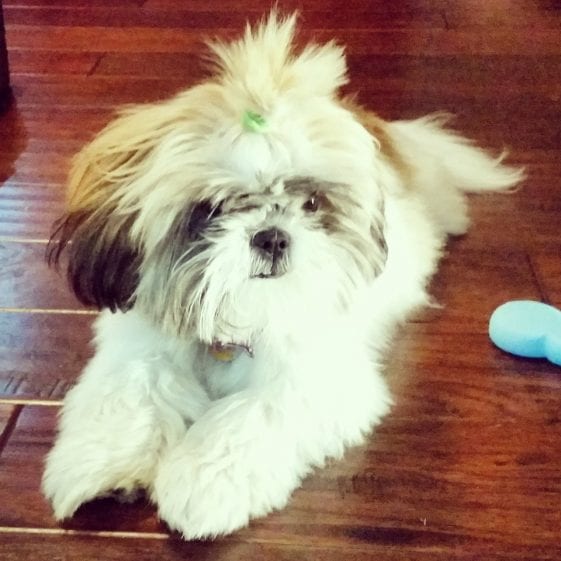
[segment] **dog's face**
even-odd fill
[[[220,190],[212,197],[188,202],[178,213],[161,241],[146,253],[140,266],[141,275],[134,297],[139,305],[177,332],[195,326],[202,340],[225,339],[244,340],[242,333],[256,329],[265,321],[274,321],[280,310],[289,315],[297,310],[300,315],[315,307],[344,306],[354,289],[380,272],[385,258],[385,248],[379,220],[374,221],[362,208],[360,199],[349,185],[330,182],[316,178],[292,176],[273,180],[254,190],[238,183]]]
[[[385,262],[383,197],[380,186],[375,141],[354,116],[328,92],[314,92],[308,76],[300,86],[294,75],[297,58],[289,62],[259,87],[259,99],[246,99],[238,90],[239,76],[232,76],[221,50],[229,47],[215,46],[224,70],[217,78],[194,88],[165,103],[130,109],[100,134],[77,158],[71,176],[69,209],[54,238],[53,258],[66,248],[69,255],[68,277],[78,297],[87,304],[125,310],[134,306],[175,335],[195,334],[201,341],[244,341],[270,321],[289,321],[291,316],[344,307],[355,290],[377,277]],[[341,53],[335,46],[326,46],[308,61],[310,74],[318,64],[324,74],[332,71],[332,90],[341,83]],[[244,108],[250,104],[264,115],[265,124],[262,130],[247,130],[243,125]]]

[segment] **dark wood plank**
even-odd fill
[[[13,24],[7,26],[6,35],[12,49],[20,49],[56,51],[79,51],[100,52],[113,51],[136,52],[168,52],[173,51],[192,52],[201,48],[203,38],[200,31],[192,31],[181,29],[148,29],[127,27],[123,28],[47,26],[49,27]]]
[[[509,92],[510,97],[515,92],[520,94],[539,89],[552,94],[556,92],[556,78],[561,71],[561,57],[556,55],[541,57],[542,64],[536,64],[536,58],[529,56],[482,56],[462,55],[437,57],[406,55],[381,55],[374,57],[368,54],[357,54],[350,52],[346,55],[350,79],[361,89],[368,89],[375,86],[398,89],[413,84],[432,86],[436,88],[460,88],[467,94],[488,95],[502,89]],[[194,72],[196,76],[202,75],[200,60],[196,53],[149,53],[108,52],[104,55],[95,70],[95,75],[159,77],[164,79],[170,76],[190,80]],[[34,51],[25,51],[30,56]]]
[[[31,152],[25,151],[20,154],[17,161],[17,166],[13,173],[9,177],[12,181],[24,183],[35,182],[43,184],[62,184],[66,179],[70,163],[71,153],[65,154],[61,154],[57,151],[49,151],[43,152]],[[8,169],[13,157],[12,153],[7,155],[0,155],[0,169]]]
[[[60,399],[65,393],[69,386],[73,384],[90,354],[91,324],[94,316],[88,315],[33,313],[12,313],[2,312],[0,316],[0,396],[22,398],[49,399]]]
[[[72,9],[80,7],[90,7],[94,6],[105,7],[116,7],[122,5],[122,6],[137,7],[142,4],[144,0],[63,0],[26,0],[23,2],[20,0],[3,0],[4,9],[27,7],[65,7],[69,9]]]
[[[15,406],[11,404],[0,403],[0,433],[3,433],[9,420],[11,417]]]
[[[532,238],[526,225],[518,220],[523,214],[520,210],[521,201],[526,199],[528,194],[533,190],[533,184],[524,183],[520,191],[510,194],[473,195],[469,197],[469,212],[471,224],[467,235],[451,239],[448,252],[453,258],[455,253],[464,249],[468,251],[476,251],[480,249],[491,249],[495,251],[525,251]],[[499,258],[498,266],[507,260]],[[495,254],[494,259],[498,259]]]
[[[506,301],[513,299],[535,299],[540,300],[543,296],[535,279],[527,254],[504,240],[504,246],[492,250],[485,246],[485,236],[471,242],[469,232],[465,238],[450,242],[439,272],[433,282],[430,291],[436,303],[440,308],[425,310],[420,319],[430,322],[436,332],[459,334],[478,333],[487,333],[489,318],[494,309]],[[487,228],[488,232],[497,226],[489,224]],[[477,230],[477,224],[472,231]]]
[[[540,57],[539,64],[535,56],[502,54],[498,55],[473,55],[459,54],[438,57],[414,55],[379,55],[375,57],[350,51],[347,56],[350,77],[366,89],[373,87],[378,83],[382,86],[392,86],[396,91],[412,83],[446,91],[456,85],[456,91],[461,91],[468,95],[479,97],[503,91],[509,96],[527,94],[531,92],[542,92],[554,101],[558,94],[555,78],[561,69],[561,57],[554,55]]]
[[[52,230],[53,222],[60,216],[63,209],[64,194],[62,184],[24,183],[9,181],[0,187],[0,238],[35,239],[48,240]],[[22,175],[36,180],[37,176],[30,169]]]
[[[296,10],[302,11],[302,16],[306,19],[306,14],[317,11],[340,11],[344,13],[357,10],[367,11],[371,18],[375,20],[380,13],[393,14],[408,13],[417,17],[421,17],[428,12],[442,11],[447,5],[446,0],[401,0],[390,3],[380,1],[362,0],[350,0],[342,4],[337,0],[285,0],[280,7],[281,11],[288,12]],[[220,11],[249,11],[254,12],[258,11],[262,13],[269,8],[263,5],[262,0],[246,0],[242,2],[235,0],[223,0],[215,10]],[[185,3],[180,0],[146,0],[141,6],[148,9],[159,9],[168,11],[185,9]],[[190,0],[189,9],[195,11],[207,11],[209,7],[208,3],[202,0]]]
[[[532,262],[535,268],[538,280],[545,294],[545,299],[550,303],[557,307],[561,308],[561,240],[556,248],[552,248],[552,251],[537,251],[532,254]],[[561,222],[561,213],[559,213],[558,226]]]
[[[176,79],[183,80],[185,84],[201,79],[205,74],[205,70],[200,58],[197,54],[181,53],[148,53],[106,53],[101,59],[94,72],[94,76],[142,76],[146,78],[152,78],[156,77],[162,79],[172,76]]]
[[[10,436],[17,420],[21,407],[17,405],[6,403],[0,403],[0,455]]]
[[[524,223],[523,227],[531,238],[531,243],[529,244],[533,251],[545,251],[560,254],[560,232],[559,224],[561,224],[561,212],[557,210],[553,211],[545,210],[525,210],[523,216]]]
[[[53,53],[48,51],[39,53],[23,49],[19,50],[13,49],[10,53],[10,66],[12,74],[24,73],[29,74],[79,74],[86,75],[92,71],[96,63],[99,59],[101,55],[92,53],[62,52]]]
[[[3,0],[3,4],[6,9],[11,8],[32,7],[65,7],[69,9],[96,7],[104,7],[108,8],[122,6],[127,6],[131,8],[137,7],[143,4],[144,0],[23,0]]]
[[[196,82],[195,76],[189,83],[172,77],[164,81],[152,78],[138,77],[133,78],[121,77],[88,77],[76,76],[67,78],[50,75],[20,75],[15,77],[13,88],[15,94],[22,105],[36,105],[47,107],[71,106],[77,108],[85,107],[91,109],[99,106],[104,113],[116,106],[134,103],[142,103],[165,99]]]
[[[9,110],[0,117],[0,124],[8,134],[0,136],[0,199],[11,200],[13,195],[3,190],[10,190],[17,184],[48,184],[58,187],[65,182],[71,157],[102,128],[112,115],[112,107],[105,111],[93,107],[89,109],[61,107],[64,95],[64,81],[60,82],[56,76],[42,77],[51,80],[59,87],[53,94],[59,95],[58,102],[53,98],[53,106],[47,111],[44,106],[38,107],[21,107],[25,96],[18,96],[18,103],[11,106]],[[33,82],[39,79],[36,75],[19,76],[16,81]],[[21,89],[18,83],[17,91]]]
[[[162,561],[182,561],[186,559],[194,559],[224,561],[244,561],[248,559],[273,559],[277,561],[305,561],[311,558],[318,561],[338,561],[345,559],[356,561],[370,561],[374,559],[381,561],[451,561],[449,554],[436,551],[430,545],[408,546],[399,549],[387,543],[394,533],[391,529],[386,531],[382,530],[378,533],[380,543],[365,543],[357,545],[348,545],[343,548],[329,545],[310,546],[302,544],[289,544],[269,542],[256,542],[252,543],[223,541],[211,543],[200,542],[187,544],[175,539],[171,540],[106,537],[86,535],[82,536],[70,536],[30,535],[24,532],[15,534],[0,535],[0,551],[6,561],[19,561],[24,558],[36,558],[38,554],[53,559],[63,550],[69,559],[79,558],[84,561],[99,561],[100,551],[103,551],[103,561],[147,561],[155,559]],[[453,559],[458,561],[475,559],[472,554],[457,549]],[[486,557],[490,561],[507,561],[524,558],[496,554]],[[535,561],[547,561],[554,557],[541,556]],[[402,541],[411,541],[411,533],[401,537]]]
[[[53,269],[48,267],[45,261],[46,243],[0,242],[0,308],[53,309],[82,309],[81,305],[71,294],[67,286],[63,270],[59,274]]]
[[[144,27],[149,27],[197,29],[227,28],[238,31],[244,27],[247,21],[257,21],[262,18],[264,11],[262,4],[249,10],[245,5],[243,10],[229,9],[222,4],[216,9],[210,10],[184,3],[171,8],[151,7],[148,3],[133,11],[130,7],[87,7],[69,9],[61,6],[48,7],[6,7],[5,12],[6,21],[10,24],[52,26]],[[434,9],[417,10],[415,14],[410,10],[389,7],[383,3],[368,5],[364,4],[353,9],[330,10],[320,5],[303,11],[302,21],[305,26],[307,21],[322,21],[324,27],[336,27],[340,29],[372,29],[374,20],[376,29],[392,28],[431,27],[444,28],[446,23],[441,11]],[[282,5],[283,11],[289,11],[288,6]]]
[[[516,29],[520,32],[526,32],[531,33],[532,28],[554,28],[558,29],[561,24],[561,12],[558,1],[552,0],[547,0],[534,3],[523,0],[511,0],[507,2],[489,2],[485,0],[469,0],[460,2],[451,2],[443,9],[448,28],[456,29],[490,28],[494,29],[507,27]]]
[[[0,515],[0,526],[21,527],[38,527],[53,528],[58,527],[51,513],[50,507],[40,494],[40,484],[45,456],[54,440],[58,407],[38,406],[26,406],[19,417],[16,427],[0,459],[2,466],[0,473],[0,495],[8,502],[10,496],[17,495],[20,499],[13,509],[3,509]],[[146,504],[126,505],[108,499],[93,503],[83,510],[69,526],[75,529],[83,529],[89,525],[89,530],[101,530],[151,532],[162,531],[154,515],[154,510]],[[0,543],[2,539],[0,530]]]
[[[100,108],[66,107],[61,104],[62,98],[59,98],[59,105],[50,107],[48,111],[41,105],[30,106],[19,103],[12,104],[8,111],[0,116],[0,125],[4,134],[0,136],[0,154],[4,163],[8,158],[17,159],[22,152],[26,152],[38,154],[45,152],[55,152],[64,157],[73,154],[109,121],[114,112],[111,108],[104,110]],[[4,171],[4,179],[10,176]]]
[[[479,377],[474,375],[478,368],[495,381],[500,379],[504,382],[504,378],[496,378],[500,374],[506,374],[518,383],[520,376],[525,376],[521,382],[542,380],[543,384],[551,389],[559,387],[556,368],[544,360],[523,359],[501,351],[493,346],[486,332],[480,333],[470,332],[469,328],[460,334],[440,330],[440,323],[432,324],[412,324],[407,326],[395,341],[395,352],[389,353],[389,376],[396,376],[399,381],[404,376],[413,379],[417,373],[423,380],[427,378],[426,370],[436,369],[434,376],[440,381],[440,376],[444,373],[465,389],[472,383],[480,383]],[[481,327],[486,330],[488,323],[488,316],[481,320]],[[491,389],[497,392],[498,388],[493,382]]]
[[[0,126],[3,134],[0,135],[0,149],[9,153],[0,167],[0,185],[12,175],[15,171],[15,162],[20,153],[25,149],[27,138],[24,125],[19,117],[16,107],[16,103],[12,102],[7,110],[0,112]]]
[[[507,54],[512,55],[561,55],[558,29],[539,29],[533,30],[531,42],[525,41],[519,36],[507,30],[500,30],[490,33],[486,30],[456,31],[439,29],[355,30],[318,28],[301,32],[300,41],[316,38],[319,42],[330,40],[336,35],[339,42],[346,45],[350,52],[377,54],[413,54],[427,56],[446,56],[468,52],[472,54],[485,55]],[[223,38],[234,38],[240,34],[232,29],[214,27],[205,31],[200,29],[193,31],[185,29],[128,27],[124,28],[46,26],[13,24],[6,27],[6,37],[12,48],[55,51],[70,50],[97,52],[115,51],[120,52],[195,52],[201,48],[202,39],[219,34]]]
[[[12,99],[10,85],[10,73],[8,59],[8,55],[5,36],[5,31],[3,11],[1,1],[0,3],[0,112],[3,112],[10,103],[11,99]]]

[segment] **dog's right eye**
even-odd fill
[[[190,239],[196,239],[205,229],[213,218],[220,216],[221,212],[221,205],[214,205],[209,201],[204,200],[198,203],[192,207],[187,228]]]
[[[319,209],[320,205],[320,198],[318,194],[317,193],[313,193],[303,205],[303,207],[302,207],[306,212],[310,213],[314,213]]]

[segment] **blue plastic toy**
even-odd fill
[[[554,364],[561,366],[561,311],[549,305],[539,302],[522,300],[524,301],[510,301],[498,307],[491,316],[489,326],[489,335],[494,344],[503,350],[522,357],[539,358],[545,358]]]

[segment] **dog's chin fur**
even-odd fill
[[[115,489],[145,488],[167,524],[189,538],[218,536],[244,526],[250,519],[284,506],[303,476],[330,456],[341,456],[346,446],[358,443],[389,410],[391,399],[379,369],[380,356],[395,326],[428,300],[425,289],[447,235],[464,233],[468,225],[464,192],[506,190],[521,181],[522,173],[490,157],[444,127],[443,116],[389,123],[336,94],[347,78],[343,50],[332,43],[293,52],[294,16],[283,19],[275,15],[233,44],[211,44],[216,72],[209,80],[163,103],[129,108],[76,157],[70,179],[68,209],[53,238],[51,260],[68,253],[68,277],[80,300],[104,309],[96,324],[96,354],[65,400],[58,439],[47,460],[43,488],[59,520],[71,516],[81,503]],[[259,232],[283,232],[284,247],[256,243]],[[222,361],[212,349],[231,344],[235,349]],[[266,123],[247,125],[248,111],[261,115]]]

